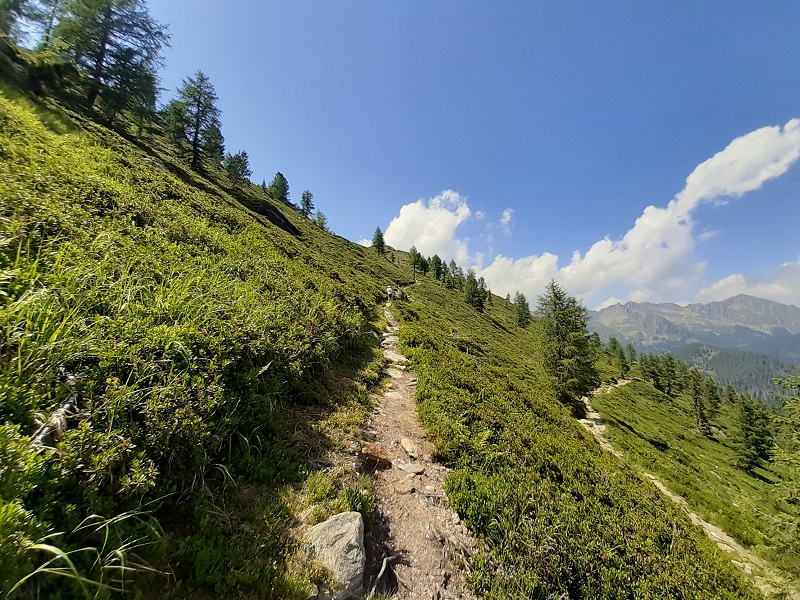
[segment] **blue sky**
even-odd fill
[[[612,300],[703,302],[745,292],[800,305],[800,245],[798,241],[800,172],[800,98],[799,2],[606,2],[350,1],[332,2],[293,0],[278,2],[187,0],[150,1],[151,13],[170,26],[174,38],[162,79],[167,99],[184,78],[201,68],[217,87],[228,151],[247,150],[257,183],[283,171],[297,201],[303,189],[310,189],[334,232],[355,241],[371,237],[376,226],[383,228],[390,244],[458,260],[463,267],[475,266],[497,294],[521,290],[532,298],[552,276],[592,307]]]

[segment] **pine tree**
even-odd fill
[[[527,327],[531,320],[531,313],[529,305],[525,296],[521,292],[516,291],[514,298],[515,313],[516,315],[518,325],[523,328]]]
[[[382,231],[381,231],[380,227],[376,227],[372,240],[372,246],[379,255],[383,256],[385,249],[385,243]]]
[[[587,329],[588,315],[587,310],[573,297],[569,295],[552,279],[547,285],[543,294],[538,297],[537,309],[536,313],[541,322],[544,337],[543,344],[543,360],[545,368],[552,379],[558,399],[573,408],[573,412],[578,416],[583,416],[586,412],[581,397],[596,387],[600,380],[595,367],[595,358],[593,348],[588,339]]]
[[[464,287],[465,296],[467,303],[474,307],[478,312],[482,312],[484,308],[486,296],[485,283],[481,277],[480,283],[473,269],[469,269],[466,275]]]
[[[213,151],[216,159],[218,150],[217,137],[220,126],[220,112],[216,105],[218,98],[213,86],[208,78],[202,71],[198,71],[195,76],[184,80],[181,88],[178,92],[178,99],[167,106],[166,111],[171,121],[170,127],[171,133],[175,135],[183,131],[183,135],[190,143],[192,154],[191,168],[195,170],[199,169],[201,156],[208,152],[207,148]]]
[[[704,402],[705,383],[702,375],[698,370],[691,368],[688,377],[689,382],[687,390],[690,396],[692,403],[692,408],[694,415],[696,424],[700,432],[704,435],[710,435],[710,429],[706,409]]]
[[[223,166],[232,182],[236,187],[248,181],[252,173],[249,164],[249,158],[246,151],[241,151],[233,155],[227,154],[223,161]]]
[[[737,420],[739,431],[735,438],[736,448],[738,457],[737,466],[750,473],[755,469],[771,459],[774,440],[770,415],[762,404],[752,399],[748,394],[741,396],[738,407],[739,411]]]
[[[409,251],[409,255],[411,262],[412,266],[413,278],[416,279],[416,273],[420,263],[421,255],[418,251],[413,245]]]
[[[115,86],[110,74],[121,71],[117,63],[134,55],[139,67],[154,75],[162,60],[161,55],[162,49],[169,46],[170,38],[167,27],[160,24],[149,15],[147,4],[144,0],[66,0],[63,9],[63,15],[53,33],[67,49],[68,54],[74,59],[78,67],[86,73],[90,81],[87,97],[87,105],[93,106],[98,96],[105,88]]]
[[[441,280],[445,270],[445,266],[442,260],[438,255],[439,254],[434,254],[431,260],[431,267],[434,276],[436,280]]]
[[[284,175],[280,172],[277,172],[269,186],[269,192],[273,199],[289,204],[290,204],[290,193],[288,181]]]
[[[317,211],[312,222],[324,231],[329,231],[328,224],[328,220],[325,214],[321,211]]]
[[[314,209],[314,204],[313,200],[314,196],[310,190],[306,190],[302,193],[301,200],[301,214],[305,217],[309,218]]]

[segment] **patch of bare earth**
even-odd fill
[[[443,599],[474,598],[466,583],[467,558],[477,549],[477,543],[450,508],[443,487],[443,481],[450,470],[433,460],[433,445],[428,441],[418,418],[415,403],[416,376],[406,368],[406,360],[398,351],[398,325],[387,304],[385,311],[389,326],[381,341],[388,364],[384,372],[390,380],[378,402],[369,425],[364,432],[361,456],[362,469],[374,472],[378,513],[367,534],[366,544],[368,557],[366,591],[371,595],[375,592],[390,594],[399,599]]]
[[[702,519],[694,512],[683,497],[670,491],[657,477],[649,473],[643,474],[661,493],[683,509],[694,524],[702,527],[710,539],[714,541],[720,548],[731,556],[732,562],[746,574],[766,597],[784,597],[790,600],[800,600],[800,590],[781,590],[769,580],[780,581],[781,577],[771,571],[766,562],[748,551],[722,529]],[[606,426],[599,413],[592,406],[589,398],[584,396],[583,400],[586,407],[586,417],[578,420],[597,440],[602,448],[612,453],[620,459],[624,457],[623,453],[612,446],[605,436]],[[593,397],[609,392],[612,388],[624,386],[631,381],[620,380],[615,384],[605,385],[591,393]],[[766,578],[756,574],[761,572]]]

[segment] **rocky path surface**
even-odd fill
[[[376,592],[392,594],[399,599],[441,600],[474,597],[468,589],[464,575],[466,560],[477,549],[477,544],[449,506],[442,484],[449,470],[432,459],[433,445],[428,441],[417,416],[415,400],[416,376],[406,368],[406,359],[398,351],[398,325],[388,305],[383,311],[390,325],[381,339],[388,365],[383,372],[391,379],[376,407],[370,424],[364,432],[361,454],[362,469],[374,471],[378,510],[377,524],[367,538],[368,558],[366,589],[370,597]]]
[[[773,582],[781,580],[780,576],[772,572],[765,561],[754,555],[742,546],[733,538],[721,529],[699,517],[689,506],[683,497],[670,491],[658,478],[648,472],[643,475],[663,494],[684,510],[694,524],[703,528],[706,533],[722,550],[731,555],[732,562],[749,576],[760,590],[768,597],[783,597],[792,600],[800,600],[800,590],[780,590]],[[606,426],[599,413],[593,408],[589,397],[583,397],[586,408],[586,417],[578,420],[598,441],[602,448],[612,453],[620,459],[624,458],[623,453],[615,448],[605,437]],[[592,397],[606,393],[615,388],[628,384],[630,380],[620,380],[615,384],[605,385],[593,392]],[[761,577],[755,573],[762,573],[767,577]]]

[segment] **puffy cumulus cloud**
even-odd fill
[[[397,217],[391,221],[384,234],[385,242],[393,247],[406,250],[414,246],[424,255],[437,254],[446,260],[453,259],[463,266],[469,261],[468,240],[456,238],[456,232],[459,226],[472,216],[466,198],[452,190],[446,190],[426,202],[424,199],[402,206]]]
[[[697,295],[697,300],[701,302],[719,301],[740,294],[747,294],[787,304],[792,304],[800,306],[800,261],[783,263],[777,271],[766,276],[748,278],[742,274],[734,274],[724,278],[701,290]]]
[[[557,278],[558,270],[558,257],[550,253],[545,253],[539,256],[530,256],[519,259],[515,259],[499,255],[495,257],[491,264],[480,270],[479,274],[484,277],[491,290],[499,295],[514,294],[516,290],[523,292],[526,296],[531,297],[539,293],[550,279]]]
[[[552,271],[552,257],[545,262],[550,272],[544,278],[526,266],[538,264],[541,257],[530,257],[511,262],[518,264],[515,269],[522,278],[512,285],[504,273],[512,267],[504,257],[497,257],[498,266],[488,265],[483,275],[492,288],[505,293],[517,287],[527,294],[540,292],[542,279],[547,280],[551,276],[565,285],[570,292],[579,296],[593,298],[611,283],[624,283],[632,288],[631,300],[662,300],[684,291],[699,280],[705,270],[705,264],[696,262],[693,252],[697,241],[707,239],[709,234],[702,233],[695,237],[692,218],[693,211],[701,202],[718,200],[722,197],[737,197],[761,187],[764,183],[785,173],[800,157],[800,119],[792,119],[783,127],[764,127],[733,140],[727,147],[696,167],[687,178],[685,187],[664,207],[648,206],[623,237],[617,240],[606,238],[595,243],[583,254],[575,251],[569,264]]]
[[[486,216],[485,212],[479,210],[474,213],[474,216],[476,220],[484,220]]]
[[[362,239],[357,242],[357,244],[358,244],[365,247],[371,247],[372,245],[372,240],[366,239]]]

